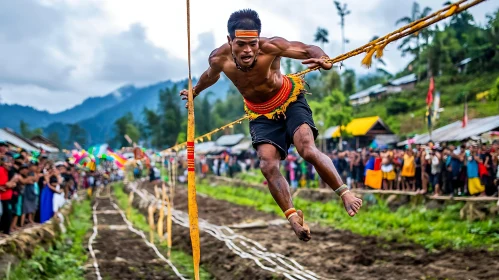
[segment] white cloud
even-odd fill
[[[67,109],[67,104],[77,104],[82,102],[87,97],[62,90],[50,90],[46,88],[31,84],[16,85],[4,83],[0,87],[1,103],[12,104],[29,105],[41,110],[46,110],[50,112],[58,112]],[[8,116],[12,118],[16,116]]]
[[[90,96],[102,95],[112,91],[124,84],[145,84],[168,79],[180,79],[187,75],[187,54],[186,11],[185,1],[129,0],[18,0],[0,2],[0,82],[2,102],[24,104],[54,112],[72,106]],[[227,19],[233,11],[245,8],[256,9],[262,21],[262,36],[279,36],[312,44],[315,31],[320,26],[328,29],[331,43],[326,46],[326,52],[332,56],[340,54],[341,29],[335,7],[332,0],[303,1],[299,0],[238,0],[219,0],[215,1],[191,0],[191,31],[193,66],[193,75],[199,75],[207,66],[207,57],[213,48],[226,42],[226,29]],[[373,35],[383,35],[395,29],[395,20],[410,13],[413,1],[385,0],[348,0],[347,4],[352,13],[346,17],[345,33],[350,42],[346,49],[355,48],[369,41]],[[386,48],[385,59],[389,71],[396,72],[406,65],[409,58],[401,58],[396,42]],[[498,8],[497,2],[487,1],[470,10],[477,20],[483,23],[485,14]],[[361,56],[344,62],[347,66],[361,73],[370,71],[360,67]],[[440,9],[446,0],[420,0],[421,6],[429,6],[434,10]]]

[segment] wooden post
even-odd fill
[[[154,244],[154,232],[155,228],[154,219],[155,207],[152,205],[151,204],[148,208],[148,215],[149,231],[150,242],[153,244]]]
[[[164,219],[164,206],[165,208],[164,195],[162,199],[161,196],[157,195],[159,196],[158,199],[161,199],[161,206],[159,212],[159,216],[157,224],[157,232],[159,236],[160,241],[161,243],[164,239],[163,223]],[[165,189],[164,185],[162,185],[162,192],[163,196],[165,192],[164,188]]]
[[[165,200],[167,208],[167,242],[168,250],[167,255],[169,259],[171,254],[172,240],[172,209],[171,205],[170,200],[166,194],[166,191],[165,194]]]
[[[126,215],[128,219],[130,219],[132,206],[133,201],[134,197],[134,192],[130,192],[129,196],[128,203],[126,211]]]

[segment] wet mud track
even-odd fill
[[[295,260],[324,279],[499,279],[499,254],[482,250],[446,250],[431,253],[418,245],[410,243],[399,243],[384,240],[380,238],[360,236],[347,231],[339,230],[314,224],[310,224],[312,232],[312,240],[307,243],[299,242],[288,223],[277,225],[269,225],[265,227],[252,227],[244,229],[234,229],[237,233],[254,240],[258,242],[270,251],[278,253]],[[197,198],[199,213],[199,217],[213,224],[230,226],[237,224],[259,221],[268,222],[285,218],[257,211],[250,207],[241,206],[207,197],[199,194]],[[219,246],[216,241],[204,240],[207,244],[203,245],[203,233],[202,235],[202,260],[209,270],[227,271],[248,270],[244,273],[254,273],[256,265],[246,264],[242,268],[238,268],[238,256],[226,257],[223,246]],[[187,191],[183,188],[177,187],[174,201],[176,209],[187,212]],[[179,231],[174,238],[174,246],[181,246],[188,250],[189,242]],[[216,278],[219,279],[271,279],[264,275],[257,275],[253,277],[240,275],[241,278]],[[153,187],[145,182],[141,188],[153,194]]]
[[[103,279],[179,279],[168,265],[162,260],[157,255],[151,247],[147,246],[142,237],[131,231],[117,209],[113,206],[111,197],[107,196],[104,196],[95,198],[93,205],[98,224],[97,227],[97,234],[91,245],[95,254],[96,261],[98,268],[93,267],[86,272],[85,279],[98,279],[98,272]],[[91,255],[88,261],[93,262]]]

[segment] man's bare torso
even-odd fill
[[[245,99],[254,103],[259,103],[267,101],[273,97],[279,90],[282,84],[282,75],[280,71],[280,57],[270,53],[268,42],[272,40],[268,38],[260,38],[259,43],[260,47],[256,62],[253,68],[245,73],[237,68],[231,53],[230,46],[226,43],[211,53],[210,60],[217,64],[217,66],[221,68],[223,73],[230,79]]]
[[[381,155],[382,163],[383,165],[387,165],[391,163],[391,157],[389,152],[381,152],[381,153],[380,157]]]

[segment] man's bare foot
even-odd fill
[[[356,215],[360,209],[362,205],[362,200],[356,197],[353,193],[349,192],[345,194],[344,194],[342,198],[344,205],[345,209],[350,216],[352,217]]]
[[[295,233],[299,238],[301,240],[305,242],[309,241],[311,239],[311,235],[309,227],[304,223],[304,216],[302,211],[301,210],[297,210],[297,215],[290,217],[289,221]]]

